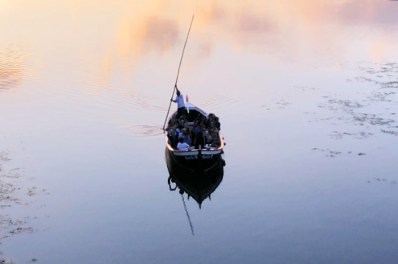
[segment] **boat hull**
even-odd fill
[[[216,170],[218,166],[223,166],[226,164],[222,158],[222,151],[213,151],[213,152],[205,150],[185,151],[172,151],[166,147],[165,153],[166,157],[166,161],[169,171],[175,171],[179,173],[189,173],[196,172],[200,173],[207,172],[211,172],[212,170]]]

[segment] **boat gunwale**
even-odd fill
[[[169,139],[166,134],[165,136],[166,146],[169,151],[173,153],[197,153],[191,155],[196,155],[199,151],[204,152],[218,152],[213,154],[221,154],[225,145],[224,140],[224,139],[218,131],[218,133],[220,140],[220,147],[214,148],[205,148],[197,149],[195,148],[187,150],[179,150],[172,147],[169,143]],[[180,155],[183,156],[185,155]]]

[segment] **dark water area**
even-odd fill
[[[277,3],[213,1],[172,3],[160,0],[145,4],[135,1],[101,4],[92,1],[56,2],[42,0],[34,4],[23,1],[0,2],[0,23],[10,25],[0,33],[0,260],[6,263],[328,263],[397,263],[398,212],[396,206],[398,199],[398,65],[397,2],[393,1],[281,1]],[[178,86],[191,102],[220,117],[222,133],[227,144],[223,156],[226,163],[221,173],[202,185],[187,184],[183,179],[171,179],[165,162],[165,142],[162,128],[174,83],[178,64],[192,12],[195,17],[183,63]],[[193,192],[195,188],[206,195],[200,206]]]

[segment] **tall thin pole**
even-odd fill
[[[188,39],[193,22],[194,18],[194,16],[193,14],[190,25],[186,38],[183,48],[182,53],[179,64],[177,72],[176,80],[174,85],[172,95],[170,101],[169,106],[165,119],[163,127],[163,131],[165,131],[165,128],[167,120],[170,110],[172,101],[171,100],[173,99],[175,91],[177,87],[178,78],[179,78],[180,69],[181,67],[184,54]]]

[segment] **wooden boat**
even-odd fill
[[[223,138],[220,133],[220,124],[217,117],[213,114],[208,114],[204,111],[191,103],[185,102],[186,113],[181,115],[176,112],[170,117],[166,130],[165,138],[166,144],[166,159],[168,167],[174,166],[178,166],[188,172],[206,172],[211,170],[224,161],[222,157],[224,150],[225,143]],[[182,133],[191,142],[190,147],[184,150],[177,149],[177,143]]]

